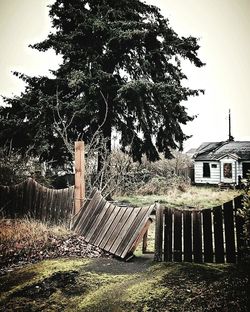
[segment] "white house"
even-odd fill
[[[238,185],[241,178],[246,178],[248,170],[250,170],[250,141],[225,141],[223,142],[211,142],[203,143],[196,151],[194,157],[195,183],[200,184],[217,184],[221,183]]]

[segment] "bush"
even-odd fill
[[[182,192],[186,192],[189,188],[190,186],[190,182],[188,181],[183,177],[174,175],[175,176],[169,177],[156,176],[152,178],[138,189],[136,193],[139,195],[163,195],[169,193],[169,192],[174,190],[178,190]]]

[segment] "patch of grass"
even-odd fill
[[[74,272],[83,266],[89,264],[90,260],[86,259],[58,259],[56,260],[47,260],[39,262],[40,263],[26,265],[24,268],[19,269],[15,271],[12,271],[5,275],[0,277],[0,311],[2,311],[1,308],[6,305],[10,307],[10,310],[7,309],[3,311],[12,311],[11,308],[12,305],[16,306],[15,311],[19,311],[19,307],[21,311],[25,311],[21,308],[30,296],[31,300],[37,292],[42,298],[40,290],[41,289],[41,285],[46,284],[45,281],[50,279],[54,275],[59,273],[61,274],[69,272]],[[29,289],[34,290],[29,292]],[[24,297],[24,300],[20,299]],[[66,283],[64,286],[67,287]],[[55,287],[56,289],[59,287]]]
[[[179,190],[175,188],[171,191],[171,190],[165,195],[143,195],[119,196],[115,197],[115,200],[128,203],[134,206],[148,206],[157,202],[158,202],[168,207],[175,207],[192,208],[190,207],[199,208],[209,208],[215,206],[220,205],[225,202],[229,201],[240,194],[240,192],[236,190],[220,190],[216,187],[204,187],[192,186],[184,192]]]
[[[84,260],[58,260],[44,261],[35,265],[30,265],[16,272],[11,272],[6,276],[1,278],[1,283],[11,279],[13,284],[4,292],[5,296],[0,299],[0,311],[43,311],[110,312],[135,312],[182,311],[189,312],[193,311],[204,312],[228,311],[247,312],[247,298],[249,294],[249,269],[233,265],[218,265],[214,264],[206,265],[187,263],[148,263],[146,270],[131,274],[131,267],[126,271],[127,266],[122,267],[120,261],[109,259],[110,267],[105,260],[103,265],[108,272],[101,273],[98,266],[102,266],[101,259],[88,261]],[[115,266],[121,268],[122,274],[116,274]],[[139,262],[133,262],[131,266],[144,265]],[[32,271],[35,275],[29,276]],[[16,275],[17,280],[13,283]]]

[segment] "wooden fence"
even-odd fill
[[[85,237],[85,241],[121,258],[125,258],[133,252],[138,244],[142,239],[144,234],[147,230],[152,221],[151,221],[150,216],[156,205],[152,205],[149,207],[122,207],[111,203],[105,200],[97,189],[93,189],[90,195],[81,208],[80,212],[75,217],[73,223],[73,230],[77,233],[82,235]]]
[[[220,206],[209,209],[191,210],[168,208],[158,205],[156,211],[155,253],[155,261],[174,261],[179,262],[183,261],[194,262],[199,262],[234,263],[240,260],[241,256],[241,250],[244,244],[243,233],[243,226],[244,222],[237,212],[242,206],[242,195]]]
[[[46,188],[30,178],[25,181],[15,186],[0,186],[0,211],[2,215],[11,218],[28,216],[37,219],[55,224],[64,223],[69,223],[74,210],[74,187],[58,190]]]

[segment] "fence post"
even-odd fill
[[[84,173],[85,167],[84,146],[84,142],[82,141],[79,141],[75,142],[75,191],[74,195],[75,213],[76,214],[78,213],[82,205],[83,201],[85,198],[85,182]]]
[[[147,230],[144,235],[143,237],[142,246],[142,252],[143,254],[147,252],[147,248],[148,234],[148,230]]]
[[[162,253],[163,235],[163,207],[159,204],[157,202],[156,207],[156,211],[155,230],[155,249],[154,260],[157,261],[162,261]]]

